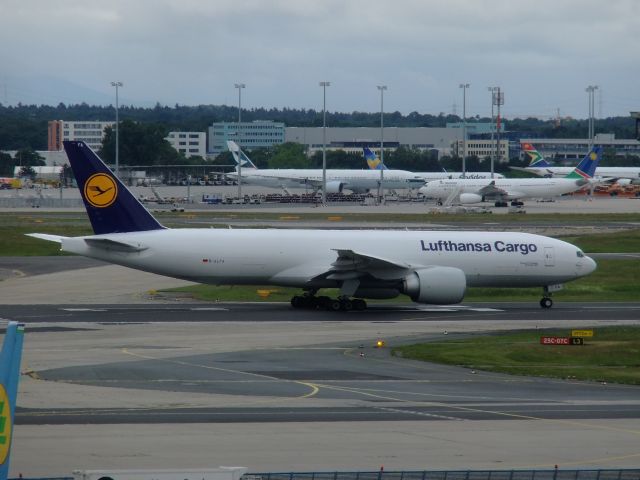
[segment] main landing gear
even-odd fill
[[[551,297],[551,293],[546,285],[543,289],[543,297],[540,301],[540,304],[541,308],[546,309],[550,309],[553,305],[553,301]]]
[[[310,294],[292,296],[291,303],[292,307],[296,309],[300,309],[317,310],[315,309],[334,311],[352,311],[350,310],[362,311],[366,309],[367,305],[365,300],[357,298],[351,299],[345,296],[341,296],[335,299],[325,296],[317,296]]]

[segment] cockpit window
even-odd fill
[[[585,257],[584,253],[582,251],[578,250],[576,253],[578,258],[582,258]]]

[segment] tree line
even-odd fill
[[[114,106],[97,106],[84,103],[72,105],[61,103],[56,106],[40,105],[25,105],[7,106],[0,104],[0,150],[16,150],[24,148],[44,151],[47,147],[47,127],[50,120],[99,121],[115,121],[115,110]],[[212,123],[224,121],[231,122],[237,119],[237,107],[223,105],[171,106],[157,104],[151,108],[128,106],[119,106],[120,119],[145,124],[156,124],[154,128],[166,131],[205,131]],[[525,132],[533,137],[556,138],[586,138],[588,130],[587,119],[563,119],[559,124],[554,120],[542,120],[534,118],[508,120],[503,123],[508,130]],[[306,127],[322,126],[322,111],[313,109],[273,108],[252,108],[242,110],[243,121],[266,120],[282,122],[287,126]],[[384,125],[390,127],[444,127],[449,123],[462,121],[459,116],[441,113],[437,115],[415,112],[404,115],[397,111],[384,113]],[[378,112],[355,112],[327,112],[327,125],[333,127],[379,127],[380,116]],[[617,138],[633,138],[635,134],[634,120],[629,117],[612,117],[596,120],[596,132],[614,133]],[[489,118],[477,116],[466,119],[469,122],[490,122]]]

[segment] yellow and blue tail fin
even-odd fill
[[[23,343],[24,325],[17,322],[9,322],[7,327],[2,349],[0,353],[0,480],[6,480],[8,476],[14,418],[20,371],[20,366]]]
[[[588,180],[593,178],[597,167],[602,157],[603,149],[599,146],[592,148],[582,160],[565,178],[574,179],[583,179]]]
[[[162,229],[164,228],[136,198],[104,163],[91,148],[81,141],[64,141],[63,145],[66,152],[95,234],[121,233]]]
[[[387,168],[383,163],[377,156],[376,154],[367,147],[363,147],[364,156],[367,163],[369,169],[376,170],[386,170]]]

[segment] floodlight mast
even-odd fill
[[[322,205],[326,207],[326,88],[332,84],[328,81],[322,81],[318,83],[323,89],[323,158],[322,165],[323,169],[322,180]]]
[[[379,204],[383,204],[383,196],[384,166],[384,99],[384,91],[388,89],[386,85],[378,85],[377,88],[380,92],[380,136],[380,177],[378,189],[378,198]]]

